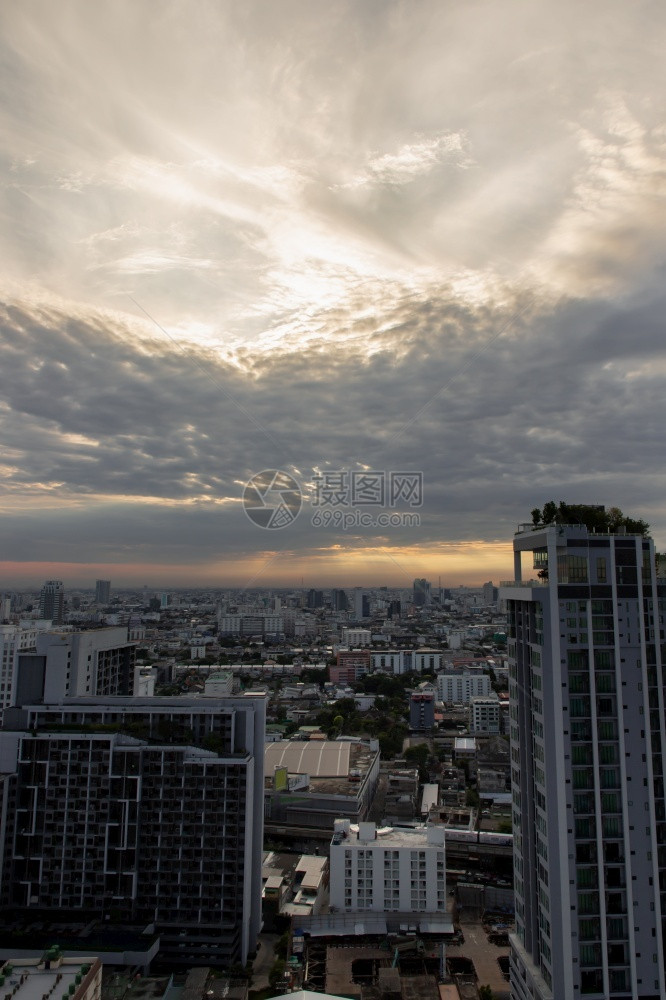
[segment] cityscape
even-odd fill
[[[3,978],[17,990],[35,990],[34,975],[75,973],[73,995],[174,994],[207,988],[252,998],[310,993],[370,1000],[387,996],[544,999],[563,996],[661,997],[665,994],[666,826],[663,769],[666,735],[661,656],[666,605],[666,560],[656,552],[647,523],[612,507],[547,503],[515,530],[513,579],[452,588],[417,577],[410,588],[374,588],[130,591],[101,578],[84,590],[50,579],[36,592],[7,591],[1,598],[1,897]]]
[[[652,0],[502,0],[149,0],[0,2],[0,759],[0,1000],[666,1000],[666,355],[664,274],[666,266],[666,10]]]

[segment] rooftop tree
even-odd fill
[[[614,533],[623,528],[630,534],[647,535],[650,529],[649,524],[641,519],[635,519],[626,515],[617,507],[611,507],[607,510],[601,505],[568,504],[561,500],[559,505],[552,500],[544,504],[543,509],[535,508],[531,511],[532,522],[534,526],[553,524],[581,524],[591,531],[595,530],[601,533]]]

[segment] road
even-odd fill
[[[275,961],[274,947],[280,935],[272,933],[263,933],[259,935],[259,946],[257,955],[253,962],[253,968],[251,986],[252,990],[261,990],[266,989],[269,985],[268,976]]]

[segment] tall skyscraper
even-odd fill
[[[416,606],[424,606],[431,603],[431,583],[423,578],[416,578],[413,583],[413,601]]]
[[[39,612],[40,618],[50,620],[54,625],[63,623],[64,617],[64,586],[62,581],[55,580],[45,581],[40,594]]]
[[[354,620],[360,620],[370,615],[370,602],[369,597],[362,588],[355,588],[353,594],[353,614]]]
[[[107,580],[96,580],[95,597],[95,603],[104,605],[109,603],[111,582]]]
[[[331,597],[332,609],[335,611],[346,611],[348,608],[348,601],[346,592],[341,589],[333,589],[331,592]]]
[[[640,535],[590,533],[585,526],[555,524],[543,527],[521,526],[514,540],[515,582],[502,588],[508,611],[516,932],[511,938],[511,981],[514,1000],[588,997],[657,1000],[666,996],[663,931],[666,912],[666,815],[663,772],[666,743],[659,606],[653,542]],[[522,557],[530,557],[529,572],[523,575]]]
[[[323,591],[313,589],[309,589],[307,597],[307,607],[311,609],[315,609],[323,607],[324,603],[324,596]]]

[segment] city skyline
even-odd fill
[[[658,550],[666,547],[663,429],[666,419],[663,267],[666,128],[662,107],[666,18],[654,3],[524,4],[370,2],[198,4],[194,11],[160,0],[149,7],[122,0],[112,6],[34,1],[0,11],[2,80],[7,97],[0,112],[4,272],[0,286],[0,579],[3,587],[109,579],[119,586],[241,586],[409,585],[417,577],[470,585],[511,576],[511,539],[532,508],[548,500],[615,505],[648,522]],[[319,485],[327,475],[422,475],[419,505],[371,502],[364,524],[313,523]],[[243,510],[246,484],[266,469],[294,478],[304,504],[279,530],[264,529]],[[416,517],[380,524],[378,512]]]

